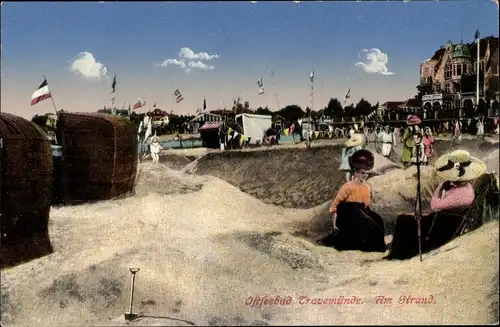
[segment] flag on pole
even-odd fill
[[[351,98],[350,97],[350,90],[349,88],[344,98],[344,105],[346,103],[347,99]]]
[[[112,86],[112,92],[110,93],[115,93],[116,89],[116,76],[115,74],[113,79]]]
[[[46,79],[42,82],[42,83],[36,90],[32,95],[31,100],[31,104],[32,106],[46,99],[51,98],[51,93],[48,86]]]
[[[206,98],[204,98],[203,107],[203,111],[205,111],[207,107],[206,106]]]
[[[153,108],[156,108],[156,101],[153,106]]]
[[[312,83],[314,80],[314,69],[310,74],[309,76]]]
[[[138,99],[134,105],[133,108],[135,110],[139,108],[140,108],[146,104],[146,101],[142,102],[141,99]]]
[[[176,89],[174,93],[174,95],[176,99],[176,103],[178,103],[184,100],[184,97],[183,99],[182,95],[178,89]]]
[[[477,29],[474,36],[475,40],[478,40],[480,38],[480,34],[479,29]]]
[[[258,94],[260,95],[264,94],[264,89],[263,85],[262,78],[260,78],[257,80],[257,84],[259,88]]]

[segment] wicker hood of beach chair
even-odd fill
[[[3,142],[3,146],[0,150],[1,174],[0,180],[1,196],[0,211],[2,215],[1,224],[1,267],[13,266],[48,254],[52,251],[48,231],[49,216],[51,203],[52,183],[53,173],[51,145],[44,131],[35,124],[23,118],[7,113],[0,113],[0,137]]]
[[[137,171],[137,132],[134,123],[125,118],[105,114],[93,113],[60,113],[58,119],[58,131],[63,152],[62,177],[63,190],[62,198],[64,204],[73,204],[112,199],[129,194],[134,190]]]

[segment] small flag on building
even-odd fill
[[[138,99],[136,103],[134,104],[133,109],[135,110],[139,108],[140,108],[146,104],[145,100],[143,103],[141,100],[142,99]]]
[[[113,79],[112,86],[112,92],[110,93],[115,93],[116,89],[116,76],[115,74]]]
[[[475,33],[475,40],[478,40],[480,37],[480,33],[478,28]]]
[[[43,82],[42,83],[32,95],[31,100],[31,104],[32,106],[46,99],[51,98],[51,93],[48,86],[46,79],[45,78]]]
[[[204,98],[203,107],[203,111],[205,111],[207,107],[206,104],[206,98]]]
[[[310,74],[310,75],[309,78],[310,76],[310,81],[313,82],[314,82],[314,69]]]
[[[153,106],[153,108],[156,108],[156,101]]]
[[[182,96],[182,95],[178,89],[176,91],[175,89],[174,95],[176,99],[176,103],[178,103],[184,100]]]
[[[263,85],[262,78],[259,78],[257,81],[257,82],[259,89],[258,94],[260,95],[264,94],[264,90]]]

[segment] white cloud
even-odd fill
[[[388,62],[388,58],[387,54],[382,52],[379,48],[374,48],[370,50],[365,49],[363,50],[365,62],[359,62],[355,63],[355,67],[362,67],[366,73],[373,74],[389,75],[393,75],[395,73],[389,71],[387,67]]]
[[[179,53],[179,56],[188,60],[197,60],[195,59],[202,60],[210,60],[219,58],[219,55],[215,54],[211,55],[205,52],[196,53],[188,47],[184,47],[183,49],[182,47]]]
[[[106,76],[107,70],[105,66],[101,63],[97,62],[92,53],[88,52],[82,52],[77,55],[77,57],[72,63],[70,67],[71,71],[79,73],[85,77],[91,79],[99,79]]]
[[[159,65],[162,67],[166,67],[169,65],[176,65],[181,67],[182,68],[187,68],[186,64],[183,60],[171,59],[166,59]]]
[[[180,68],[184,69],[187,74],[189,72],[193,69],[207,70],[211,70],[215,69],[215,66],[206,64],[201,61],[207,61],[219,58],[219,54],[210,54],[206,52],[202,52],[196,53],[188,47],[180,48],[180,52],[178,53],[179,59],[166,59],[158,66],[167,68],[170,64],[171,65],[179,66]]]
[[[212,70],[216,67],[208,65],[207,65],[201,62],[202,61],[198,61],[196,62],[192,61],[187,63],[190,68],[198,68],[204,70]]]

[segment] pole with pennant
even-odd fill
[[[311,145],[311,132],[312,128],[311,113],[313,109],[314,105],[314,67],[313,65],[313,69],[310,75],[311,85],[311,106],[308,115],[309,120],[308,125],[308,140],[307,145],[310,149]]]
[[[53,107],[55,111],[57,117],[58,113],[58,110],[57,110],[54,98],[52,94],[52,92],[50,92],[50,97],[53,104]],[[45,75],[44,74],[44,79],[47,84],[48,87],[48,83]]]
[[[477,29],[475,35],[475,37],[477,45],[477,59],[476,78],[476,112],[479,108],[479,94],[480,90],[479,85],[480,85],[479,81],[480,73],[480,34],[479,29]]]

